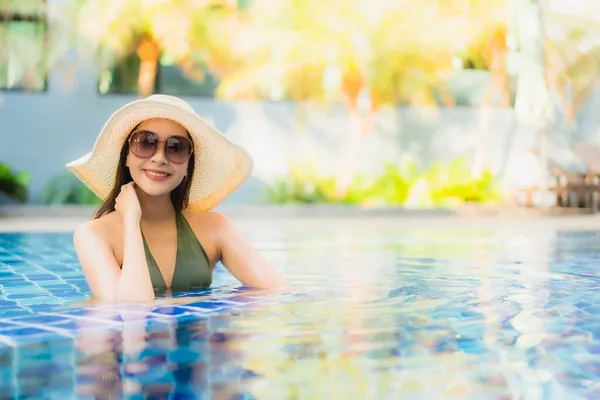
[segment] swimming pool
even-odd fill
[[[87,399],[102,394],[104,398],[318,399],[421,399],[428,398],[527,399],[600,398],[600,241],[597,231],[534,231],[479,229],[423,229],[417,230],[397,229],[313,229],[285,234],[280,231],[253,237],[266,256],[279,266],[300,289],[298,293],[266,295],[238,288],[234,280],[219,270],[209,299],[177,298],[180,304],[146,307],[138,305],[86,307],[74,304],[88,298],[88,289],[73,251],[70,234],[0,234],[0,398]]]

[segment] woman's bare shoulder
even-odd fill
[[[220,228],[224,224],[228,222],[227,217],[222,214],[218,212],[212,211],[202,211],[184,210],[182,213],[188,222],[193,226],[201,226],[208,227],[212,229],[216,229]]]
[[[223,241],[232,226],[231,221],[224,215],[218,212],[212,211],[198,211],[184,210],[183,214],[186,219],[198,237],[200,237],[205,241],[209,240],[214,245],[217,250],[220,246],[217,244]]]
[[[73,239],[93,237],[104,241],[109,244],[112,244],[114,238],[116,233],[121,231],[121,220],[118,214],[114,212],[99,218],[87,221],[79,225],[75,230]]]

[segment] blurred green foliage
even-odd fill
[[[339,182],[336,177],[319,174],[309,163],[297,163],[292,165],[287,175],[271,184],[266,191],[266,202],[273,204],[299,203],[304,204],[340,204],[368,206],[388,206],[409,205],[413,207],[456,207],[467,202],[486,203],[503,201],[503,193],[491,172],[487,171],[476,178],[472,177],[467,158],[461,157],[449,162],[437,162],[422,170],[413,159],[403,163],[385,163],[380,174],[374,177],[357,174],[344,191],[339,191]],[[101,202],[97,196],[70,173],[66,172],[58,175],[45,186],[40,196],[40,201],[47,205],[63,205],[68,204],[97,205]],[[15,172],[0,162],[0,193],[21,203],[26,203],[28,199],[29,174],[22,172]]]
[[[268,187],[265,199],[270,203],[278,204],[293,203],[314,204],[318,203],[347,204],[370,206],[410,205],[416,207],[454,207],[469,202],[486,203],[504,200],[503,193],[491,172],[487,171],[477,177],[472,176],[467,159],[463,156],[448,162],[437,162],[425,169],[420,169],[413,160],[401,164],[385,163],[382,173],[370,179],[358,174],[343,193],[338,192],[338,183],[335,177],[318,175],[314,169],[302,164],[292,165],[288,174]]]
[[[40,199],[43,204],[52,205],[76,204],[89,205],[95,205],[100,204],[101,200],[89,189],[74,176],[69,172],[65,172],[52,179],[44,188],[40,195]]]
[[[12,170],[8,165],[0,162],[0,194],[1,194],[8,198],[16,201],[20,203],[25,203],[28,199],[28,185],[30,180],[30,176],[27,172],[21,171],[17,172]]]

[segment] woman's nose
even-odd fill
[[[156,151],[154,155],[152,156],[151,161],[156,163],[159,164],[164,164],[168,161],[167,160],[165,152],[165,146],[161,143],[159,143]]]

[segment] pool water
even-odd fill
[[[436,399],[448,398],[505,399],[557,399],[600,398],[600,242],[598,232],[459,230],[342,230],[264,235],[252,238],[265,256],[278,266],[298,288],[296,293],[266,294],[243,288],[221,267],[216,273],[214,286],[210,292],[185,294],[159,305],[84,306],[89,292],[72,247],[70,234],[0,234],[0,399],[186,398],[239,399]]]

